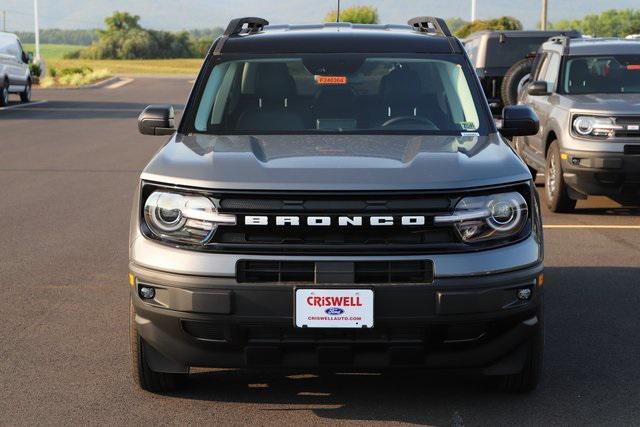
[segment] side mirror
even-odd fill
[[[546,96],[550,94],[547,82],[543,81],[534,81],[529,83],[527,87],[527,93],[531,96]]]
[[[540,129],[539,120],[532,108],[526,105],[515,105],[513,106],[508,106],[503,109],[503,116],[502,127],[499,132],[506,137],[536,135]]]
[[[144,135],[172,135],[175,131],[175,115],[173,106],[169,105],[150,105],[142,112],[138,118],[138,128],[140,133]]]

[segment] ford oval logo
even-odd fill
[[[336,307],[330,307],[332,308],[327,308],[325,311],[326,314],[334,316],[340,315],[344,313],[344,310],[340,308]]]

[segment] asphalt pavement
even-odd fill
[[[138,78],[114,89],[34,90],[34,104],[0,108],[0,425],[65,424],[155,425],[176,424],[267,424],[406,423],[440,425],[634,425],[640,422],[640,209],[625,209],[602,197],[579,203],[576,215],[544,214],[546,246],[546,352],[543,384],[532,395],[506,395],[488,387],[481,379],[416,373],[296,375],[263,372],[200,370],[195,373],[188,389],[169,395],[154,395],[138,390],[131,381],[127,328],[128,321],[127,246],[129,217],[134,187],[141,169],[166,139],[138,135],[135,117],[150,103],[172,103],[179,112],[183,107],[192,84],[185,78]]]

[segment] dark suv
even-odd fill
[[[494,31],[486,30],[473,33],[467,37],[463,41],[471,61],[479,77],[484,91],[494,114],[500,116],[503,106],[517,104],[518,93],[528,78],[533,64],[533,59],[541,44],[553,36],[565,35],[571,37],[581,37],[580,33],[574,30],[536,31]]]
[[[543,346],[543,243],[537,194],[528,169],[498,133],[466,52],[441,19],[427,17],[410,20],[408,25],[361,25],[339,24],[269,26],[263,18],[234,19],[209,52],[176,131],[171,106],[150,106],[139,116],[139,130],[146,135],[173,135],[142,172],[132,212],[130,243],[131,337],[134,376],[144,390],[168,390],[186,379],[190,367],[230,367],[362,370],[366,369],[460,369],[500,377],[506,390],[522,391],[534,389],[540,376]],[[536,134],[539,122],[528,106],[505,108],[502,133],[507,136]]]
[[[640,42],[636,40],[610,39],[572,39],[565,37],[557,37],[544,44],[538,54],[531,82],[526,85],[520,102],[531,106],[541,119],[540,133],[534,135],[515,138],[513,142],[516,149],[534,173],[545,172],[547,203],[552,211],[571,211],[575,206],[577,201],[591,195],[602,195],[610,197],[623,205],[636,206],[640,204]]]

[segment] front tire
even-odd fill
[[[552,142],[548,150],[546,161],[545,184],[546,203],[548,208],[553,212],[569,212],[573,211],[576,205],[577,201],[569,197],[565,181],[564,180],[561,161],[558,140]]]
[[[130,304],[130,343],[131,359],[133,372],[132,372],[134,380],[141,389],[152,392],[157,393],[169,392],[175,390],[184,384],[188,378],[188,374],[180,374],[156,372],[151,369],[146,358],[145,351],[145,343],[138,333],[135,324],[135,314],[132,302]]]
[[[28,80],[27,84],[25,85],[25,89],[24,91],[20,93],[20,98],[23,103],[27,103],[31,101],[32,89],[32,85],[31,80]]]
[[[542,306],[538,313],[538,327],[533,337],[529,339],[527,352],[522,371],[519,373],[505,376],[501,378],[501,387],[503,391],[510,393],[525,393],[530,392],[536,389],[540,381],[542,374],[544,343],[544,320]]]
[[[0,107],[8,106],[9,102],[9,84],[7,80],[5,80],[3,85],[0,89]]]

